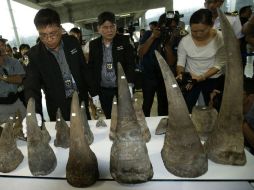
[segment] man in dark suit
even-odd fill
[[[92,87],[94,92],[96,92],[93,97],[93,101],[96,106],[102,108],[107,119],[111,118],[111,113],[113,98],[117,93],[117,64],[121,64],[123,68],[127,78],[129,84],[130,90],[132,89],[134,80],[134,67],[135,63],[134,50],[130,43],[128,36],[120,35],[116,34],[116,24],[115,15],[110,12],[102,12],[98,17],[98,31],[102,36],[90,42],[89,47],[89,59],[88,66],[90,69],[90,78],[94,78]]]
[[[88,107],[88,91],[86,73],[86,65],[84,56],[82,52],[81,45],[75,37],[62,34],[62,30],[59,16],[57,12],[47,8],[39,10],[34,19],[34,23],[39,34],[40,42],[35,45],[28,53],[28,59],[26,69],[26,76],[24,82],[24,86],[26,101],[31,97],[35,98],[36,106],[36,112],[42,115],[42,97],[41,90],[43,89],[46,99],[47,110],[51,121],[55,121],[57,109],[60,108],[64,119],[69,121],[70,117],[70,108],[72,95],[74,91],[78,92],[80,100],[85,101],[88,118],[90,118]]]

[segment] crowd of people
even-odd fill
[[[9,115],[20,109],[23,117],[25,116],[25,107],[29,98],[34,97],[36,105],[36,111],[43,120],[42,103],[42,89],[45,95],[48,114],[51,121],[55,121],[57,109],[60,108],[64,119],[69,121],[72,92],[77,91],[81,102],[85,101],[87,115],[90,120],[89,105],[89,96],[95,106],[102,109],[107,119],[110,119],[113,99],[117,94],[117,64],[121,64],[127,77],[131,96],[135,87],[135,68],[139,68],[142,74],[143,111],[146,117],[150,116],[152,104],[156,93],[158,105],[158,116],[168,115],[168,102],[173,101],[167,99],[163,77],[157,60],[154,51],[159,51],[165,59],[177,79],[182,84],[181,89],[190,113],[197,102],[201,92],[206,106],[210,104],[215,96],[222,96],[223,91],[225,60],[225,49],[218,16],[217,9],[223,4],[224,0],[204,0],[204,8],[194,12],[190,19],[190,29],[186,31],[177,11],[172,11],[162,14],[158,21],[154,21],[149,24],[150,30],[140,29],[140,40],[137,47],[133,46],[133,42],[130,36],[122,35],[123,31],[117,28],[115,13],[106,11],[98,15],[98,24],[97,29],[100,36],[84,45],[80,28],[72,28],[68,34],[63,32],[59,15],[56,11],[46,8],[39,10],[33,20],[39,36],[38,43],[32,47],[27,44],[20,45],[19,50],[9,47],[6,39],[0,36],[0,123],[5,122]],[[254,17],[251,17],[251,6],[246,6],[239,11],[239,15],[226,14],[236,36],[241,44],[241,50],[244,66],[246,65],[247,45],[254,46]],[[218,111],[220,107],[220,100],[215,106]],[[248,124],[254,130],[253,122]]]

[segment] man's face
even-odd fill
[[[98,26],[98,31],[102,36],[103,39],[107,41],[112,41],[116,34],[116,24],[113,23],[108,21],[105,21],[102,25]]]
[[[37,28],[41,42],[47,47],[54,50],[58,48],[60,43],[62,34],[61,31],[61,27],[56,25],[48,25],[45,27],[41,27]]]
[[[23,56],[30,50],[27,48],[22,48],[24,49],[20,50],[21,55]]]

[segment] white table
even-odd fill
[[[146,190],[159,188],[161,189],[196,189],[207,189],[205,190],[214,189],[245,189],[243,190],[253,189],[249,182],[254,180],[254,157],[247,150],[246,152],[247,162],[245,166],[235,166],[216,164],[209,160],[208,163],[208,171],[202,176],[195,178],[180,178],[168,172],[164,166],[160,153],[163,145],[164,135],[155,135],[155,130],[158,123],[162,117],[151,117],[146,119],[150,129],[152,136],[150,141],[147,145],[148,151],[153,167],[154,175],[151,181],[146,183],[134,185],[119,184],[113,180],[110,174],[109,167],[110,151],[112,143],[108,138],[110,120],[105,121],[109,127],[103,128],[99,128],[95,127],[96,121],[89,121],[90,126],[94,136],[94,141],[91,147],[95,154],[96,154],[99,166],[100,177],[99,181],[87,189],[112,189],[146,189]],[[52,138],[50,144],[56,154],[57,160],[57,167],[50,175],[37,177],[32,176],[28,167],[27,150],[27,143],[23,141],[18,140],[17,143],[24,156],[24,159],[17,169],[9,173],[0,173],[0,190],[31,189],[35,190],[44,189],[59,189],[63,190],[68,189],[76,189],[68,184],[65,178],[65,169],[68,158],[69,149],[64,149],[53,145],[56,133],[54,122],[47,122],[46,126]]]

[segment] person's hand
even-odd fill
[[[160,30],[155,28],[156,29],[153,29],[151,37],[155,39],[159,38],[161,34]]]
[[[24,135],[25,139],[27,136],[27,128],[26,117],[25,117],[22,122],[22,127],[23,125],[22,131]],[[40,114],[36,113],[36,116],[38,127],[41,127],[42,125],[42,118]]]
[[[99,96],[97,95],[93,97],[92,96],[93,103],[97,109],[100,109],[101,108],[101,104],[99,98]]]

